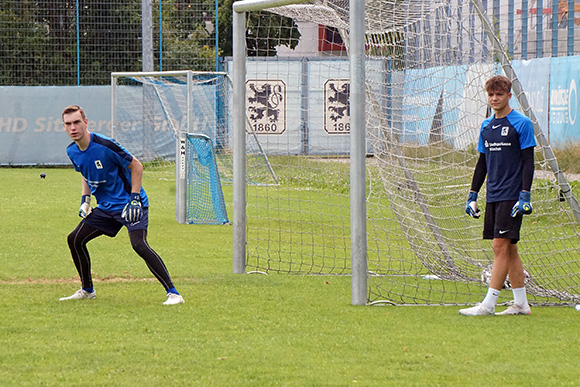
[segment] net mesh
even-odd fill
[[[223,183],[231,183],[232,179],[231,122],[231,81],[225,73],[191,72],[160,72],[156,73],[114,73],[113,80],[115,87],[113,122],[114,128],[113,136],[123,144],[137,157],[151,166],[165,168],[175,163],[176,139],[180,133],[186,133],[206,135],[211,140],[215,150],[217,165]],[[246,144],[247,172],[248,181],[254,184],[276,184],[276,177],[270,167],[268,160],[252,130],[248,127]]]
[[[478,154],[476,148],[481,122],[490,114],[483,86],[488,77],[502,72],[472,2],[467,0],[437,1],[410,1],[366,0],[366,119],[367,141],[367,181],[369,302],[391,302],[401,304],[467,304],[480,301],[486,290],[485,273],[494,260],[490,243],[481,239],[482,223],[465,215],[464,208]],[[263,51],[262,58],[248,59],[248,85],[259,80],[270,85],[270,97],[278,85],[284,100],[285,128],[275,133],[257,133],[267,153],[278,155],[270,160],[281,186],[248,189],[247,267],[255,270],[313,274],[349,274],[350,270],[348,124],[349,110],[348,63],[340,58],[349,45],[348,26],[348,1],[319,0],[269,10],[300,23],[313,22],[340,33],[340,40],[322,41],[317,34],[318,56],[299,60],[301,47],[308,45],[304,36],[292,51],[280,46],[277,57]],[[549,144],[540,142],[535,152],[535,176],[532,192],[534,213],[525,217],[519,251],[528,274],[527,288],[531,304],[552,304],[578,302],[580,291],[580,242],[575,214],[563,197],[553,172],[554,160]],[[511,297],[510,292],[503,292],[499,302],[507,302]],[[485,187],[480,193],[480,207],[485,207]],[[248,101],[256,92],[247,86]],[[522,111],[514,95],[512,105]]]
[[[187,188],[186,222],[190,224],[228,224],[229,222],[220,177],[218,172],[214,147],[210,138],[204,135],[199,135],[189,134],[187,137],[187,150],[188,160],[186,168],[187,170]]]
[[[113,73],[113,137],[121,143],[146,166],[148,171],[154,171],[165,180],[174,180],[177,172],[175,167],[177,140],[182,133],[189,134],[186,143],[186,171],[185,222],[192,224],[229,224],[221,183],[231,184],[233,175],[231,141],[231,82],[225,73],[185,72],[130,73]],[[248,127],[246,158],[247,162],[246,171],[248,181],[253,184],[269,185],[278,182],[254,133]]]

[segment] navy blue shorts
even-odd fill
[[[147,230],[148,224],[148,207],[143,208],[143,215],[140,221],[133,223],[126,222],[118,212],[110,212],[97,207],[85,218],[82,221],[98,229],[108,236],[115,237],[122,227],[125,226],[129,232],[135,230]]]
[[[486,203],[483,235],[483,239],[489,239],[502,238],[511,239],[511,244],[516,244],[520,238],[520,230],[521,228],[523,215],[519,214],[515,217],[511,217],[511,211],[517,200],[505,201],[490,203]]]

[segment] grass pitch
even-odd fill
[[[350,277],[275,275],[232,275],[231,227],[179,225],[174,220],[174,182],[146,172],[144,184],[151,201],[149,243],[164,258],[176,285],[186,299],[186,304],[165,308],[163,290],[131,248],[124,229],[117,238],[102,237],[90,243],[97,300],[59,303],[58,298],[72,293],[80,286],[66,243],[66,236],[79,222],[80,176],[71,169],[1,168],[0,177],[0,386],[42,386],[275,385],[370,385],[577,385],[580,354],[579,312],[569,307],[534,308],[531,316],[471,318],[457,315],[458,307],[432,307],[354,306],[350,305]],[[231,203],[231,192],[226,192],[226,203]],[[40,180],[41,171],[48,175]]]

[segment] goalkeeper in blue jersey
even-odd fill
[[[88,120],[83,109],[74,104],[64,109],[62,116],[64,128],[73,141],[67,148],[67,153],[76,171],[82,174],[82,195],[79,215],[83,218],[77,227],[68,235],[68,243],[74,263],[81,279],[82,287],[71,296],[61,298],[61,300],[95,299],[96,295],[92,280],[90,258],[86,243],[103,234],[114,238],[123,226],[127,228],[132,247],[145,262],[152,273],[165,288],[167,299],[163,304],[170,305],[184,303],[184,299],[175,288],[163,260],[149,245],[147,241],[148,213],[149,204],[147,195],[141,185],[143,172],[143,165],[125,149],[112,139],[96,133],[90,133],[87,127]],[[97,200],[97,206],[93,209],[90,204],[92,194]]]
[[[482,302],[473,307],[459,310],[460,314],[469,316],[486,315],[494,315],[495,306],[507,275],[509,275],[514,297],[514,303],[498,315],[526,315],[532,313],[527,300],[524,279],[524,271],[517,247],[523,215],[532,213],[531,197],[530,193],[534,171],[534,148],[536,144],[531,120],[510,108],[509,101],[511,97],[511,82],[507,77],[499,75],[489,79],[485,85],[489,104],[495,113],[482,123],[477,150],[481,153],[475,168],[465,212],[476,219],[480,216],[477,206],[478,193],[487,176],[485,212],[483,238],[493,240],[494,261],[491,278],[487,294]]]

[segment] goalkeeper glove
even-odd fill
[[[81,205],[78,213],[81,218],[85,218],[92,212],[92,208],[90,205],[91,195],[82,195],[81,201]]]
[[[531,214],[533,210],[531,203],[531,193],[526,191],[521,191],[519,195],[519,200],[515,204],[512,209],[511,213],[512,217],[516,217],[519,213],[524,214]]]
[[[480,216],[480,211],[477,207],[477,202],[478,193],[473,191],[470,191],[468,197],[466,206],[465,211],[468,215],[474,218],[479,218]]]
[[[131,193],[131,197],[129,203],[127,203],[123,210],[122,216],[126,222],[133,223],[138,222],[142,217],[142,208],[140,194],[138,193]]]

